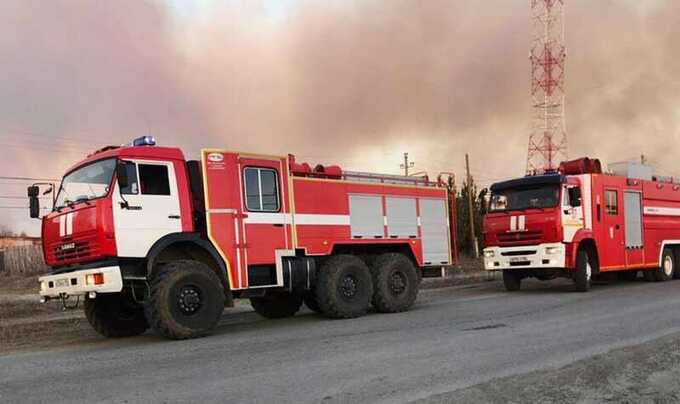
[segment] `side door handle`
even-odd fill
[[[277,223],[279,224],[273,224],[274,227],[283,227],[283,224]]]
[[[181,216],[179,215],[169,215],[168,218],[171,219],[181,219]]]

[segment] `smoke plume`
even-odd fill
[[[470,154],[473,173],[481,184],[523,174],[529,129],[529,9],[525,1],[428,0],[289,1],[272,13],[273,0],[218,2],[180,13],[176,2],[121,0],[115,2],[10,0],[0,2],[0,129],[2,169],[6,174],[54,177],[97,146],[122,143],[138,135],[153,133],[163,144],[180,145],[193,157],[202,146],[271,153],[292,153],[312,162],[341,163],[349,169],[398,172],[402,152],[409,152],[418,170],[462,172],[465,152]],[[679,134],[680,58],[680,3],[669,1],[609,1],[567,0],[567,125],[571,157],[590,155],[608,162],[637,158],[642,153],[664,173],[680,173],[674,154]],[[0,211],[0,217],[8,224],[26,230],[25,212]],[[17,186],[3,185],[0,194],[24,194]]]

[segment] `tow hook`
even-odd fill
[[[67,301],[70,299],[70,295],[66,293],[61,293],[59,296],[62,306],[62,310],[64,311],[77,309],[79,305],[80,300],[80,296],[76,296],[76,300],[74,304],[72,305],[68,305]]]

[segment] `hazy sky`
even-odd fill
[[[220,147],[270,153],[293,153],[310,162],[339,163],[349,169],[398,173],[402,153],[408,150],[418,170],[463,172],[464,153],[470,152],[473,173],[482,184],[524,173],[530,113],[529,78],[529,8],[526,0],[295,0],[167,1],[5,0],[0,2],[0,162],[4,176],[59,177],[64,169],[94,149],[107,144],[120,144],[140,135],[153,133],[161,144],[182,146],[191,157],[202,147]],[[567,0],[567,125],[571,158],[587,154],[608,161],[634,159],[643,153],[665,173],[680,173],[676,162],[680,132],[680,57],[680,2],[669,0]],[[0,209],[0,223],[36,233],[38,224],[26,221],[27,211]],[[26,187],[1,180],[0,196],[24,196]],[[0,206],[24,206],[26,200],[0,199]]]

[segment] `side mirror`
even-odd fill
[[[30,217],[35,219],[36,218],[40,218],[40,204],[39,197],[40,191],[39,186],[29,186],[27,192],[29,199],[29,203]]]
[[[116,173],[117,180],[120,188],[122,189],[128,187],[129,183],[129,180],[127,170],[127,163],[122,161],[117,164]]]
[[[581,189],[577,187],[573,187],[568,189],[570,205],[573,207],[580,207],[581,205]]]

